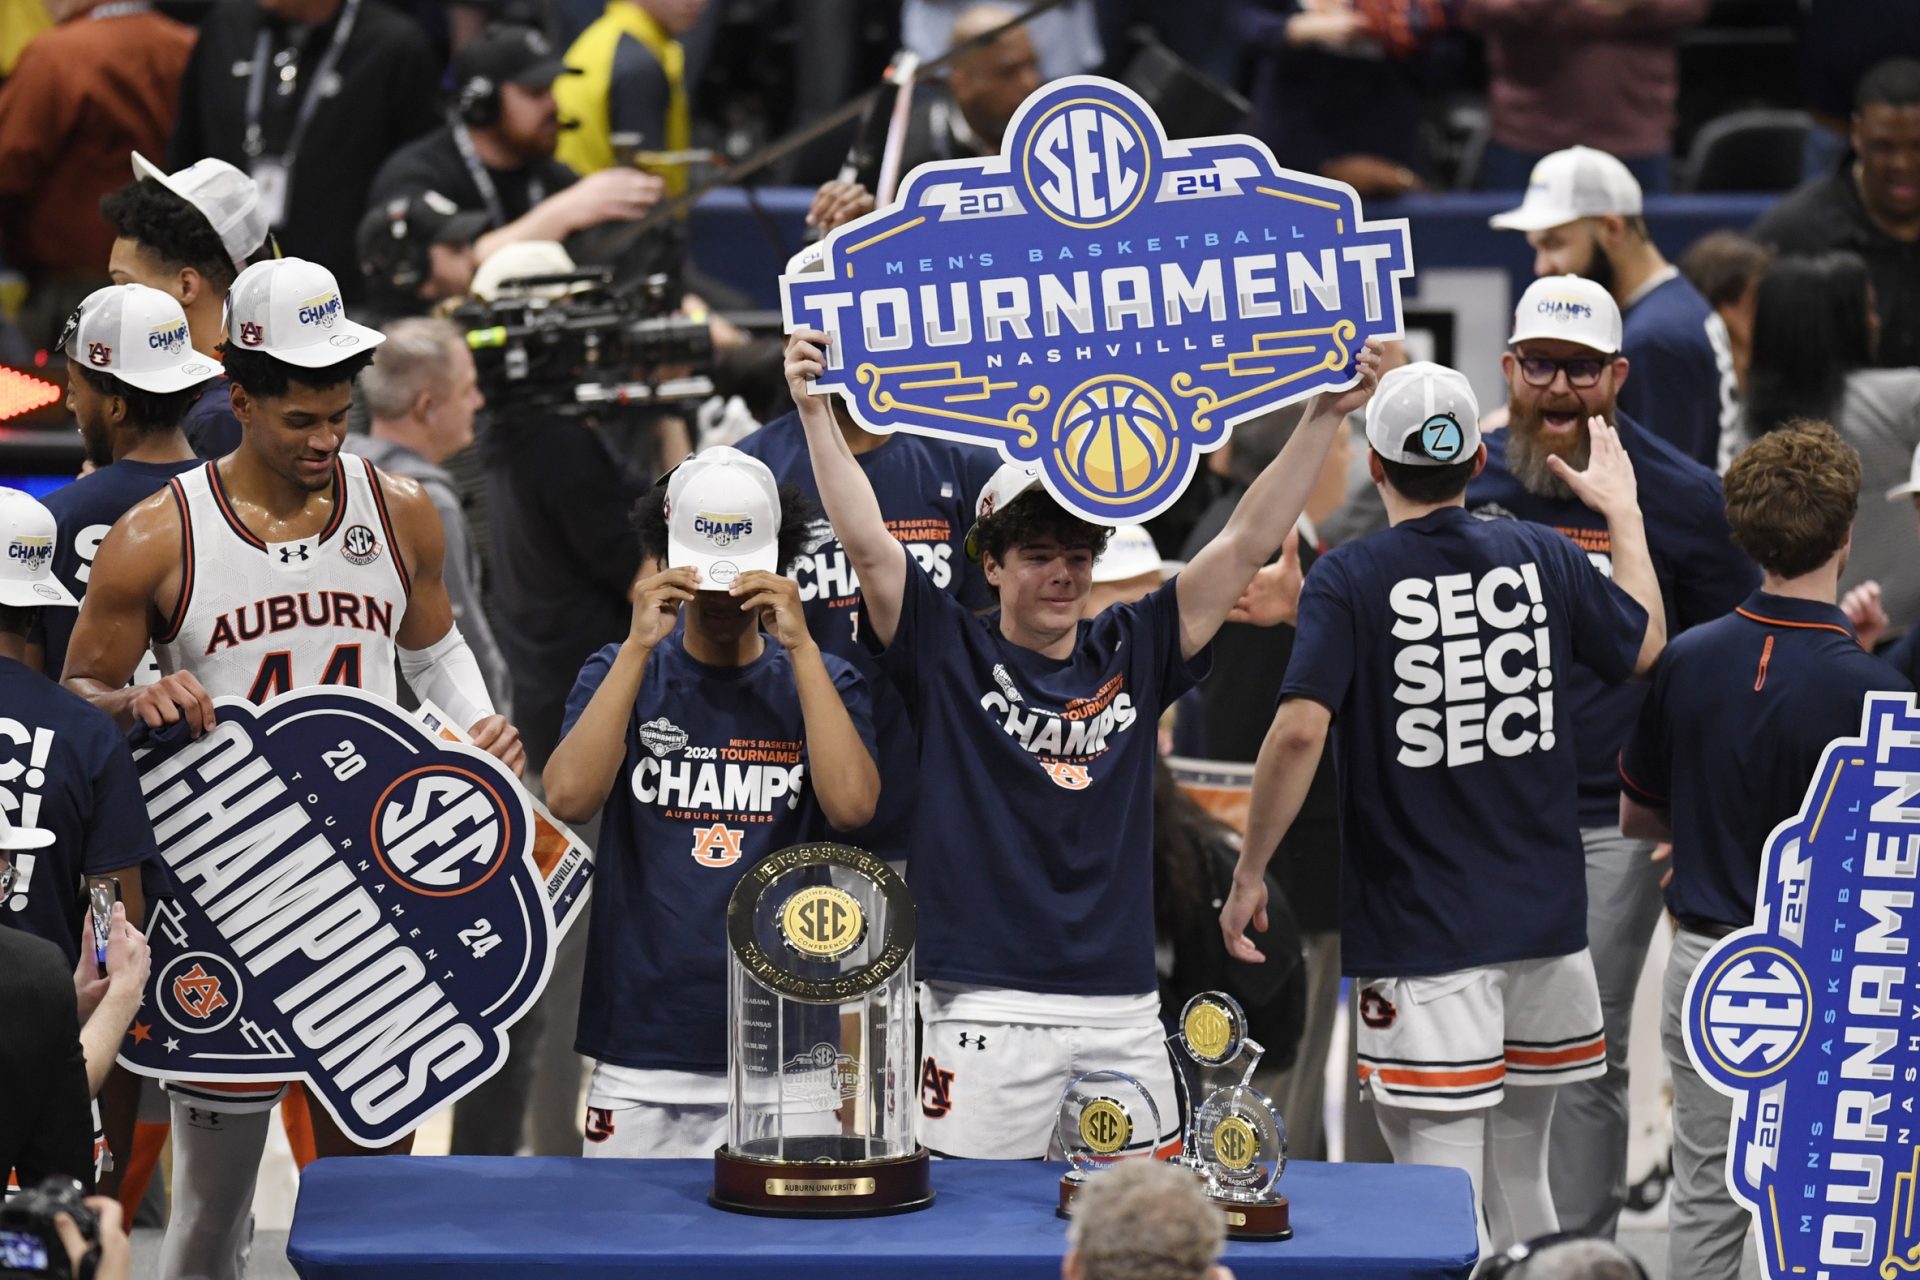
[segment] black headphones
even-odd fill
[[[461,120],[470,126],[486,127],[498,122],[501,106],[499,86],[485,74],[473,74],[460,85],[456,100],[456,110]]]

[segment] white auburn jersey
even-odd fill
[[[328,524],[314,537],[268,544],[241,522],[224,492],[215,462],[174,478],[170,486],[184,525],[181,592],[174,613],[155,640],[154,652],[162,673],[191,672],[213,696],[234,695],[261,703],[282,692],[318,684],[350,685],[395,700],[396,632],[406,612],[411,583],[397,545],[378,473],[370,462],[342,450],[334,462],[335,507]]]

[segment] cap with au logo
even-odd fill
[[[170,294],[145,286],[131,283],[103,288],[89,295],[70,316],[59,345],[69,360],[87,369],[114,377],[137,389],[163,394],[184,390],[214,378],[221,371],[216,361],[192,348],[187,318],[178,303]]]
[[[13,488],[0,488],[0,605],[16,607],[60,606],[77,607],[77,600],[53,573],[51,563],[57,527],[52,513],[31,495]]]
[[[238,276],[226,297],[226,341],[235,349],[260,352],[290,364],[309,369],[325,368],[371,350],[385,340],[382,333],[348,319],[335,277],[325,267],[296,257],[254,263]]]
[[[742,573],[757,570],[779,572],[778,547],[780,508],[778,485],[770,469],[758,459],[728,446],[710,448],[678,466],[667,479],[668,559],[669,567],[694,566],[700,571],[702,590],[724,590]]]

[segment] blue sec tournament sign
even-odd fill
[[[504,766],[477,749],[440,738],[393,704],[354,689],[325,687],[292,692],[258,708],[238,699],[218,700],[216,729],[195,742],[154,745],[139,754],[143,790],[170,886],[149,909],[152,970],[145,1002],[123,1043],[121,1061],[140,1074],[193,1081],[303,1080],[349,1136],[366,1146],[391,1142],[492,1074],[506,1058],[507,1031],[543,988],[552,962],[553,916],[531,854],[533,827],[527,801]]]
[[[1920,1180],[1920,1117],[1914,1113],[1920,1078],[1920,990],[1910,929],[1920,857],[1920,715],[1909,695],[1874,694],[1865,702],[1861,736],[1829,745],[1798,816],[1775,828],[1764,854],[1755,926],[1720,941],[1704,958],[1689,984],[1683,1011],[1688,1053],[1705,1079],[1735,1100],[1727,1174],[1734,1196],[1756,1216],[1763,1269],[1772,1280],[1878,1276],[1884,1280],[1920,1272],[1920,1213],[1915,1210]]]
[[[1238,136],[1170,142],[1146,104],[1123,85],[1077,76],[1052,83],[1025,103],[1010,125],[1001,156],[927,164],[912,172],[897,203],[836,230],[822,245],[822,269],[782,277],[786,327],[823,329],[832,335],[820,388],[839,392],[860,424],[876,431],[906,430],[995,447],[1009,460],[1037,465],[1055,499],[1086,519],[1106,523],[1141,521],[1167,507],[1187,485],[1200,455],[1225,443],[1232,424],[1316,391],[1352,384],[1352,356],[1366,339],[1401,335],[1400,281],[1413,272],[1406,221],[1366,222],[1350,186],[1280,168],[1259,140]]]

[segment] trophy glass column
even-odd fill
[[[729,904],[729,1107],[727,1144],[715,1153],[714,1206],[741,1212],[796,1217],[864,1216],[911,1211],[932,1203],[927,1152],[916,1141],[913,1118],[915,1103],[913,965],[915,910],[904,881],[881,861],[849,845],[813,844],[784,849],[755,864],[738,883]]]

